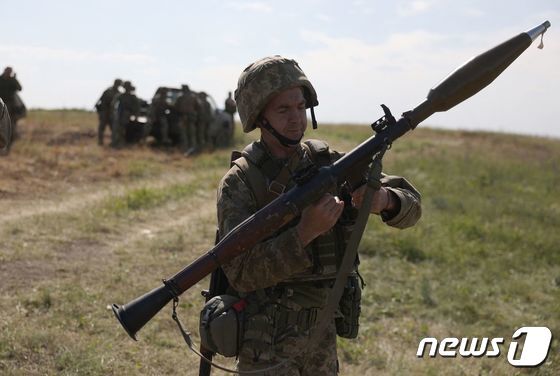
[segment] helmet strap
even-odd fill
[[[296,140],[288,138],[282,135],[273,128],[270,123],[267,119],[263,117],[260,122],[263,128],[270,132],[279,142],[279,143],[285,147],[289,147],[293,146],[298,145],[303,137],[303,135],[298,139]]]
[[[310,108],[311,117],[312,121],[312,125],[313,129],[317,129],[317,123],[314,111],[314,107],[312,105]]]

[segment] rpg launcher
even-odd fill
[[[454,71],[429,92],[426,99],[413,109],[402,114],[398,121],[391,115],[387,107],[383,106],[386,115],[371,125],[376,133],[330,166],[321,168],[309,179],[301,181],[292,189],[283,194],[248,218],[220,240],[217,245],[173,276],[164,280],[162,285],[122,306],[113,304],[112,309],[117,318],[129,335],[136,340],[136,333],[166,305],[216,269],[270,236],[301,214],[303,209],[317,200],[338,184],[358,181],[375,153],[393,142],[436,112],[446,111],[472,96],[492,82],[497,77],[530,46],[533,41],[550,27],[550,22],[546,21],[542,24],[518,35],[475,57],[465,63]]]

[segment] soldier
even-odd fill
[[[208,141],[209,137],[208,133],[212,119],[212,108],[208,100],[208,95],[204,92],[198,93],[199,103],[199,112],[197,124],[197,140],[199,149],[203,147]]]
[[[227,143],[230,144],[233,139],[234,135],[234,116],[237,111],[237,106],[235,101],[232,97],[232,93],[228,91],[228,97],[225,101],[225,112],[231,115],[231,128],[228,129],[227,139]]]
[[[233,122],[233,117],[234,115],[237,111],[237,106],[235,101],[232,97],[232,91],[228,92],[228,96],[226,100],[225,101],[225,111],[231,115]]]
[[[339,260],[351,227],[338,220],[345,207],[338,189],[326,195],[303,211],[300,218],[271,238],[260,243],[222,267],[232,288],[247,304],[244,312],[243,335],[237,365],[239,371],[259,370],[281,364],[277,368],[258,373],[264,375],[333,375],[337,374],[336,335],[341,335],[332,317],[325,333],[320,333],[320,340],[310,347],[310,329],[314,327],[317,313],[326,303],[328,291],[335,279]],[[259,128],[261,138],[247,147],[220,182],[217,203],[220,238],[224,236],[247,218],[283,192],[294,186],[293,171],[312,165],[329,165],[342,155],[329,149],[325,142],[316,140],[301,142],[307,126],[306,109],[318,105],[315,89],[295,61],[277,56],[260,59],[247,67],[240,76],[235,96],[244,133]],[[384,175],[381,188],[375,192],[370,212],[379,215],[386,224],[399,228],[413,226],[421,216],[420,193],[402,177]],[[365,190],[364,185],[352,193],[353,204],[359,207]]]
[[[7,155],[9,150],[10,145],[12,136],[12,126],[11,121],[7,107],[0,97],[0,155]]]
[[[23,117],[25,112],[25,108],[17,96],[17,92],[22,90],[22,87],[16,77],[16,75],[12,68],[7,66],[0,77],[0,98],[4,101],[10,115],[12,126],[12,137],[17,138],[17,122],[18,118]]]
[[[197,136],[196,129],[198,113],[198,101],[195,93],[191,91],[188,85],[182,85],[182,94],[177,98],[175,106],[177,111],[179,114],[179,119],[180,141],[181,147],[186,156],[193,154],[197,149]]]
[[[169,137],[169,123],[167,115],[169,111],[169,105],[167,101],[168,88],[160,88],[158,92],[154,97],[150,108],[151,112],[151,120],[152,124],[157,122],[160,126],[161,143],[166,144],[171,144],[171,141]]]
[[[135,88],[130,81],[125,81],[123,85],[124,93],[116,95],[113,100],[111,105],[113,113],[113,120],[112,139],[111,146],[114,148],[121,148],[125,142],[126,132],[126,127],[130,121],[130,116],[137,116],[140,110],[140,102],[134,92]]]
[[[116,96],[121,93],[122,79],[115,79],[113,85],[105,90],[97,102],[95,106],[97,111],[99,120],[98,131],[98,145],[103,145],[104,136],[105,128],[108,127],[111,129],[112,119],[112,115],[111,104]]]

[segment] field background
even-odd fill
[[[20,127],[22,138],[16,142],[10,155],[0,159],[0,375],[128,375],[197,374],[198,359],[187,350],[167,307],[138,333],[139,341],[134,343],[119,326],[108,306],[112,303],[123,304],[153,288],[208,249],[213,244],[215,224],[215,189],[229,162],[229,150],[220,150],[187,159],[177,152],[155,149],[142,145],[116,151],[96,145],[96,114],[82,111],[32,111]],[[560,141],[514,135],[442,131],[421,127],[397,142],[385,157],[385,171],[406,176],[423,194],[423,217],[416,227],[402,231],[387,227],[373,215],[361,246],[361,270],[366,282],[359,340],[338,340],[342,375],[461,375],[560,374],[560,347],[555,337],[547,362],[537,369],[516,369],[508,364],[506,356],[512,333],[521,326],[548,326],[556,337],[560,335],[560,198]],[[505,343],[498,358],[416,358],[419,339],[426,337],[504,337]],[[337,150],[347,151],[369,136],[369,127],[335,125],[308,132],[308,136],[325,139]],[[197,339],[198,313],[204,302],[199,292],[207,287],[206,279],[181,297],[179,316]],[[238,150],[252,139],[237,133],[235,142]]]

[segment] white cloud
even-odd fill
[[[368,15],[373,14],[375,10],[372,6],[372,2],[370,2],[362,0],[354,0],[349,8],[349,14],[353,14]]]
[[[480,9],[476,8],[468,8],[463,11],[463,14],[476,18],[478,18],[482,17],[486,15],[486,13]]]
[[[32,58],[35,60],[64,61],[69,62],[94,62],[117,63],[129,63],[146,64],[153,63],[157,60],[152,56],[140,53],[103,52],[73,49],[18,45],[0,45],[0,53],[8,58],[13,57],[23,57]]]
[[[223,43],[228,46],[238,47],[243,45],[239,37],[231,35],[224,35],[222,38]]]
[[[331,17],[323,13],[319,13],[314,16],[319,20],[325,22],[329,22],[333,19]]]
[[[425,12],[434,6],[435,2],[434,1],[420,0],[415,0],[413,1],[399,4],[397,8],[397,14],[401,16],[409,16],[414,15]]]
[[[417,105],[425,98],[429,90],[455,68],[470,58],[519,32],[510,33],[499,30],[492,34],[471,35],[463,37],[455,35],[441,35],[419,30],[408,33],[394,34],[382,42],[373,43],[353,38],[337,38],[324,33],[306,30],[301,32],[301,38],[316,45],[305,53],[295,57],[314,84],[321,104],[317,110],[318,117],[333,122],[362,122],[366,119],[374,120],[382,114],[378,105],[385,102],[397,115]],[[436,114],[428,120],[428,124],[444,124],[450,127],[460,127],[468,129],[495,129],[499,127],[512,132],[551,134],[558,133],[547,128],[546,122],[557,96],[552,88],[560,86],[560,75],[554,67],[560,64],[559,42],[554,33],[545,38],[545,48],[543,52],[536,49],[536,43],[494,82],[480,93],[446,113]],[[532,105],[544,110],[534,113]],[[510,115],[513,108],[516,113],[514,122]],[[530,122],[538,117],[543,121]]]
[[[261,13],[270,13],[274,10],[270,5],[266,3],[261,1],[245,2],[237,1],[227,3],[228,7],[241,11],[247,11]]]

